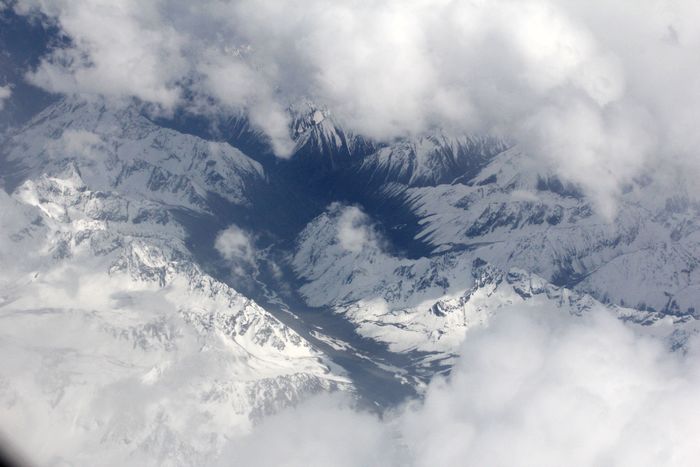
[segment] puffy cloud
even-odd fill
[[[367,247],[379,247],[379,240],[376,231],[371,225],[370,217],[362,211],[359,207],[353,206],[340,207],[339,205],[334,205],[329,209],[341,209],[337,225],[337,239],[339,243],[345,250],[356,253]]]
[[[255,250],[253,239],[250,234],[237,226],[232,224],[227,228],[219,233],[215,241],[215,248],[224,258],[230,261],[242,261],[248,263],[253,263]]]
[[[423,401],[416,401],[383,419],[361,412],[351,413],[343,403],[314,402],[269,419],[239,444],[238,455],[223,459],[234,463],[242,460],[251,465],[399,465],[588,466],[592,465],[637,466],[691,466],[696,464],[700,451],[695,435],[700,429],[700,371],[697,337],[686,353],[669,351],[660,339],[639,333],[600,309],[580,318],[554,311],[531,311],[512,309],[499,314],[488,327],[470,332],[461,351],[461,358],[449,378],[432,381]],[[282,448],[270,450],[271,444]]]
[[[61,29],[72,41],[71,47],[55,48],[30,75],[31,81],[53,92],[93,94],[114,97],[125,97],[132,96],[161,105],[166,109],[172,109],[179,101],[181,89],[177,82],[187,73],[187,63],[182,52],[186,38],[162,17],[160,8],[164,2],[140,2],[132,0],[108,1],[102,0],[74,1],[64,0],[51,1],[39,0],[18,1],[15,8],[18,12],[27,14],[39,11],[58,23]]]
[[[0,110],[2,110],[4,106],[6,100],[9,99],[12,93],[11,88],[8,84],[4,86],[0,86]]]
[[[700,110],[700,85],[696,79],[700,66],[695,58],[700,36],[694,26],[700,18],[700,5],[692,0],[621,0],[612,5],[604,0],[479,0],[460,2],[449,0],[326,1],[308,0],[303,6],[278,0],[207,0],[194,6],[182,0],[159,0],[145,4],[131,0],[19,0],[15,9],[24,13],[39,11],[56,21],[73,42],[70,47],[54,49],[31,75],[31,80],[55,91],[135,96],[169,109],[183,102],[183,95],[194,95],[197,102],[212,100],[222,106],[246,108],[255,124],[269,133],[278,154],[288,156],[292,149],[284,110],[289,103],[308,98],[328,107],[339,120],[357,132],[381,139],[423,132],[437,126],[458,133],[493,133],[519,142],[538,160],[586,188],[601,205],[611,211],[622,186],[647,169],[673,179],[680,173],[692,179],[699,169],[695,152],[700,142],[693,125]]]
[[[503,315],[493,324],[469,337],[461,351],[461,360],[448,381],[437,381],[432,384],[422,405],[405,415],[403,430],[406,442],[412,448],[417,465],[457,465],[549,466],[562,465],[582,466],[599,465],[631,466],[648,465],[692,465],[700,454],[700,449],[689,434],[700,430],[700,378],[696,349],[689,355],[669,352],[659,340],[637,334],[605,312],[599,311],[580,319],[548,312],[531,315],[511,313]]]

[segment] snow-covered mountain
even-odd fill
[[[462,179],[468,180],[477,175],[484,165],[488,164],[493,157],[507,148],[506,143],[490,138],[469,137],[465,136],[456,137],[437,131],[433,134],[402,140],[378,150],[362,160],[358,172],[372,184],[381,184],[393,182],[411,186],[431,186],[448,183]]]
[[[214,193],[235,204],[249,204],[246,191],[265,181],[263,169],[259,164],[229,145],[207,141],[153,125],[135,105],[122,106],[100,100],[94,102],[65,98],[40,113],[7,142],[7,162],[14,166],[14,177],[35,177],[48,171],[58,170],[67,165],[77,165],[82,178],[92,187],[123,192],[169,206],[203,210],[207,209],[207,195]]]
[[[136,103],[64,97],[4,136],[1,146],[4,190],[0,192],[0,317],[4,325],[0,333],[0,421],[20,435],[20,448],[39,463],[192,465],[213,463],[225,442],[246,432],[257,420],[318,392],[346,390],[368,405],[383,408],[419,392],[435,373],[448,372],[465,337],[505,308],[556,309],[575,316],[605,306],[622,319],[668,339],[671,347],[681,348],[688,335],[697,332],[698,273],[700,205],[682,191],[660,192],[652,177],[641,178],[624,190],[611,220],[576,186],[561,180],[549,169],[537,166],[519,148],[491,138],[433,133],[380,143],[345,130],[330,112],[309,104],[290,109],[294,155],[287,161],[270,159],[265,138],[240,114],[218,129],[219,138],[200,137]],[[233,250],[245,252],[242,259],[216,246],[220,231],[234,223]]]
[[[536,274],[514,267],[502,269],[478,256],[479,249],[452,251],[414,259],[395,256],[384,250],[380,234],[375,231],[370,219],[357,208],[335,204],[306,227],[299,237],[293,262],[295,270],[306,281],[299,289],[309,304],[316,307],[327,307],[354,323],[360,335],[385,343],[394,352],[420,351],[429,353],[419,364],[423,366],[438,361],[449,365],[469,329],[486,324],[491,316],[506,306],[547,309],[558,308],[563,312],[578,315],[592,309],[606,306],[589,294],[554,285]],[[609,308],[622,319],[640,324],[657,326],[670,338],[675,326],[696,329],[696,317],[685,315],[676,316],[659,311],[641,310],[610,304]],[[348,243],[348,238],[355,240],[356,244]]]
[[[429,256],[448,251],[468,250],[472,259],[479,257],[503,270],[515,267],[537,274],[554,284],[590,294],[600,301],[676,315],[695,316],[695,307],[700,295],[698,218],[700,205],[680,182],[670,191],[668,180],[661,184],[650,172],[626,186],[610,212],[596,205],[579,187],[560,178],[552,169],[538,165],[519,148],[493,139],[463,136],[454,138],[438,132],[374,146],[373,152],[356,156],[342,168],[329,171],[327,177],[335,183],[338,200],[359,205],[389,232],[389,236],[405,243],[391,246],[408,251],[409,256]],[[314,111],[309,111],[306,134],[342,134],[335,123],[328,123],[326,118],[313,119]],[[323,160],[328,150],[317,149],[316,157]],[[407,231],[412,238],[408,241],[396,232]]]
[[[329,112],[311,103],[302,103],[289,109],[291,119],[290,128],[290,134],[295,143],[293,154],[295,163],[310,164],[314,167],[321,167],[333,169],[345,167],[363,159],[363,157],[374,152],[381,144],[345,129],[333,117]]]
[[[466,249],[501,268],[518,267],[540,275],[550,281],[592,294],[602,301],[678,315],[693,315],[700,293],[700,279],[697,268],[700,255],[700,235],[697,222],[700,205],[686,194],[681,185],[676,192],[660,191],[651,178],[644,178],[629,186],[619,200],[615,217],[609,220],[597,211],[594,205],[574,187],[567,185],[551,174],[537,172],[524,163],[525,158],[516,148],[500,154],[469,183],[423,188],[409,188],[402,193],[421,224],[419,236],[435,250]]]
[[[3,321],[0,344],[3,350],[0,418],[32,460],[46,465],[64,462],[77,465],[117,464],[127,461],[142,465],[192,465],[212,462],[226,440],[249,429],[255,420],[317,392],[353,389],[344,371],[317,348],[250,299],[202,271],[186,247],[186,231],[171,212],[171,207],[205,212],[208,193],[215,193],[234,203],[247,203],[246,187],[265,180],[261,166],[228,145],[212,143],[153,126],[132,107],[113,112],[101,104],[65,100],[46,110],[8,140],[9,179],[17,183],[10,195],[0,191],[1,238],[0,317]]]

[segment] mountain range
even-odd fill
[[[384,144],[354,136],[335,123],[330,114],[308,106],[291,118],[298,150],[287,162],[269,158],[265,136],[243,131],[226,140],[183,132],[183,123],[154,118],[138,103],[116,104],[101,99],[59,98],[23,125],[7,131],[3,142],[2,241],[3,268],[0,283],[2,414],[23,436],[19,446],[41,463],[74,462],[87,465],[103,460],[176,465],[210,463],[223,444],[265,416],[320,392],[346,391],[362,405],[381,411],[421,392],[434,375],[449,372],[467,332],[486,323],[506,305],[553,306],[576,316],[596,306],[608,306],[619,318],[664,336],[675,349],[697,330],[698,206],[680,191],[656,198],[653,179],[640,179],[625,191],[613,222],[606,220],[580,189],[532,166],[517,146],[491,139],[437,133]],[[53,424],[35,427],[42,413],[50,413]],[[230,125],[249,127],[239,116]]]

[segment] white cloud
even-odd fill
[[[252,435],[234,441],[224,451],[221,457],[221,466],[236,465],[248,465],[262,467],[291,466],[319,467],[332,466],[342,467],[365,466],[388,466],[395,458],[390,435],[383,424],[373,415],[359,412],[354,410],[350,401],[340,395],[332,396],[325,395],[312,399],[292,409],[264,421],[256,428]]]
[[[350,206],[342,207],[338,205],[331,205],[330,210],[341,209],[337,225],[337,238],[342,248],[353,253],[357,253],[368,247],[378,247],[379,245],[377,234],[371,225],[369,217],[359,208],[355,206]]]
[[[100,136],[90,131],[82,130],[67,129],[63,133],[60,139],[50,144],[48,148],[49,153],[59,157],[63,157],[67,156],[72,157],[76,156],[81,158],[94,159],[99,157],[99,147],[103,142]]]
[[[436,465],[549,466],[695,466],[700,453],[695,434],[700,430],[700,362],[696,337],[687,354],[670,352],[658,338],[642,336],[601,309],[581,318],[554,311],[529,312],[512,309],[501,314],[486,328],[470,333],[461,351],[461,357],[450,378],[432,381],[422,402],[416,401],[383,420],[363,412],[352,413],[342,401],[336,406],[314,402],[272,418],[239,443],[226,460],[232,465],[242,460],[249,465],[401,465],[432,466]]]
[[[61,0],[53,1],[27,0],[18,2],[16,8],[20,12],[27,13],[39,10],[51,18],[55,18],[61,28],[73,41],[73,47],[54,49],[30,76],[33,82],[53,92],[95,94],[116,97],[134,96],[147,101],[156,103],[171,110],[179,101],[181,90],[177,82],[187,73],[187,64],[182,52],[186,38],[162,17],[160,8],[164,2],[142,2],[131,0],[110,1],[100,0],[77,1]]]
[[[1,111],[4,107],[5,101],[10,98],[10,97],[12,93],[10,85],[6,85],[4,86],[0,86],[0,109]]]
[[[214,99],[224,106],[248,108],[253,122],[269,134],[279,155],[287,156],[291,149],[284,109],[291,102],[308,98],[328,107],[337,118],[356,131],[384,140],[438,126],[456,132],[492,133],[517,140],[542,163],[555,167],[565,177],[581,184],[610,212],[623,184],[645,170],[685,173],[691,180],[700,167],[695,153],[700,141],[694,122],[700,110],[699,64],[695,58],[700,36],[695,26],[700,18],[700,5],[693,0],[590,1],[560,0],[504,0],[456,2],[450,0],[308,1],[302,6],[277,0],[203,1],[195,7],[182,0],[160,0],[146,4],[132,0],[21,0],[16,8],[25,13],[36,7],[56,20],[73,41],[73,48],[54,50],[31,76],[34,81],[56,91],[136,96],[170,109],[182,102],[183,88]]]
[[[215,241],[215,248],[224,258],[230,261],[241,261],[251,263],[254,261],[254,257],[255,249],[252,237],[248,232],[232,224],[227,228],[219,233]]]
[[[512,312],[501,316],[492,326],[469,337],[461,351],[461,359],[448,382],[437,381],[430,386],[424,405],[405,416],[404,434],[418,465],[434,465],[583,466],[598,465],[637,466],[692,465],[700,454],[700,449],[690,433],[697,433],[700,428],[700,370],[696,352],[685,356],[671,353],[656,339],[638,335],[604,311],[597,311],[581,319],[549,312],[529,316]]]

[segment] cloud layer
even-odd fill
[[[436,127],[462,133],[491,133],[514,140],[564,176],[583,185],[598,200],[615,198],[622,185],[654,165],[672,166],[671,171],[697,170],[695,120],[700,111],[700,85],[695,78],[700,71],[696,55],[700,37],[695,25],[700,18],[700,5],[692,0],[593,1],[559,0],[469,0],[307,1],[303,6],[278,0],[207,0],[194,6],[182,0],[161,0],[145,3],[132,0],[19,0],[14,8],[25,15],[40,12],[55,21],[72,41],[72,47],[55,49],[30,76],[34,82],[54,91],[137,97],[170,110],[180,105],[204,108],[214,102],[221,106],[247,109],[252,121],[269,134],[279,155],[286,156],[291,151],[285,106],[308,98],[329,108],[339,120],[355,131],[380,139],[420,133]]]
[[[514,309],[501,313],[489,327],[469,333],[461,352],[461,358],[450,378],[432,381],[422,402],[416,401],[383,420],[366,413],[351,411],[346,401],[316,400],[267,420],[247,438],[235,443],[223,456],[224,465],[250,464],[263,466],[366,465],[480,465],[503,466],[694,466],[700,454],[695,434],[700,431],[700,369],[697,338],[686,354],[669,352],[658,338],[642,336],[601,309],[581,318],[563,314],[555,310],[534,312]]]

